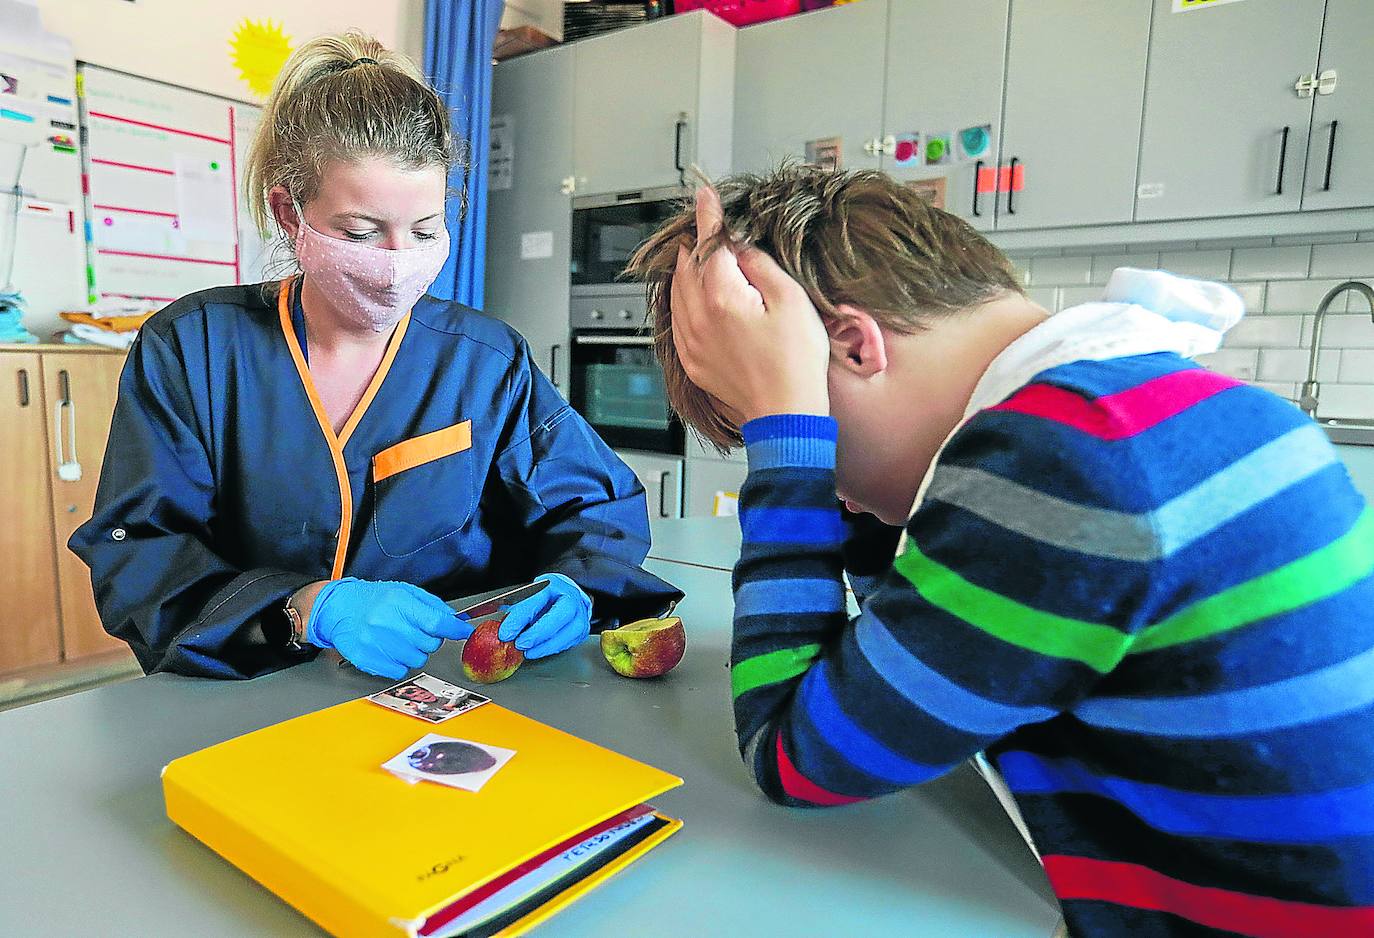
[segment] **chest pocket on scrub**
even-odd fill
[[[471,424],[470,420],[400,442],[376,454],[371,462],[375,490],[374,535],[383,553],[394,558],[408,556],[461,530],[473,513],[477,498],[474,482]]]

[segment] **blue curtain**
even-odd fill
[[[459,199],[450,199],[447,221],[452,243],[450,257],[429,292],[438,297],[455,300],[480,309],[483,304],[486,222],[488,144],[491,102],[492,52],[505,0],[426,0],[425,71],[454,114],[454,130],[467,151],[464,164],[455,169],[450,179],[451,189],[466,193],[466,208]]]

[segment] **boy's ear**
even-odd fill
[[[835,307],[838,315],[826,321],[826,327],[830,338],[832,365],[848,371],[858,377],[864,378],[871,377],[886,370],[888,364],[885,334],[873,316],[865,310],[845,303]]]

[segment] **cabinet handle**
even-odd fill
[[[1290,126],[1285,126],[1282,131],[1281,138],[1281,146],[1279,158],[1277,182],[1276,186],[1275,195],[1282,195],[1286,163],[1286,155],[1290,131]]]
[[[18,403],[20,407],[28,407],[30,404],[30,396],[29,381],[27,369],[19,369],[17,374],[18,384]]]
[[[1014,215],[1015,171],[1017,166],[1020,162],[1018,158],[1014,157],[1009,162],[1009,171],[1007,192],[1008,194],[1008,202],[1007,207],[1009,215]]]
[[[557,374],[557,368],[558,352],[562,345],[554,344],[550,350],[550,379],[555,388],[559,386]]]
[[[670,518],[666,505],[666,490],[671,475],[670,471],[660,471],[659,514],[660,518]]]
[[[76,436],[76,410],[74,402],[71,398],[69,373],[63,369],[58,375],[59,397],[54,406],[54,443],[57,475],[61,481],[72,482],[80,481],[82,472],[77,453]],[[64,423],[66,432],[64,437]]]
[[[1330,126],[1328,145],[1328,149],[1322,191],[1330,191],[1333,161],[1336,141],[1338,121],[1332,120]]]
[[[687,167],[682,163],[682,152],[683,132],[687,125],[687,116],[686,112],[681,112],[675,126],[675,149],[674,162],[676,170],[680,173],[680,181],[686,182],[683,176]]]
[[[981,176],[981,172],[984,165],[984,160],[978,160],[975,165],[972,205],[971,213],[973,217],[981,217],[979,202],[979,191]]]

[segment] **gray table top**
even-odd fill
[[[661,809],[685,820],[684,831],[542,927],[539,934],[694,936],[728,933],[745,923],[754,935],[1049,936],[1059,918],[1043,873],[983,782],[966,768],[923,788],[881,800],[829,811],[789,810],[769,804],[757,793],[737,754],[730,715],[727,669],[730,615],[728,573],[699,567],[651,560],[650,567],[689,593],[680,610],[689,628],[689,649],[682,666],[661,680],[637,681],[616,677],[602,661],[594,639],[554,659],[530,664],[488,692],[499,703],[682,776],[686,785],[655,800]],[[386,683],[323,659],[251,682],[217,682],[161,674],[0,714],[0,935],[319,935],[314,925],[165,819],[158,770],[171,759],[243,733],[372,692]],[[457,648],[450,643],[431,660],[428,671],[461,682]],[[309,786],[295,788],[297,797],[311,797]],[[323,779],[315,796],[329,797]]]

